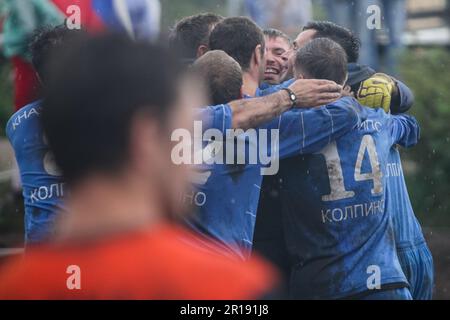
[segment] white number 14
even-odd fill
[[[364,135],[359,150],[355,167],[354,177],[355,181],[360,181],[373,180],[373,187],[371,191],[373,195],[383,193],[382,178],[382,174],[374,141],[372,135]],[[319,153],[325,157],[330,184],[331,193],[327,195],[322,196],[322,201],[334,201],[354,197],[356,192],[352,191],[346,191],[344,183],[344,178],[341,164],[336,142],[332,142]],[[368,154],[372,172],[368,173],[361,173],[362,164],[366,150]]]

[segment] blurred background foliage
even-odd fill
[[[405,165],[405,168],[410,195],[415,211],[421,221],[428,225],[437,226],[450,225],[450,101],[450,77],[448,72],[450,65],[450,52],[444,48],[417,48],[406,51],[401,61],[401,72],[403,80],[409,85],[415,95],[415,104],[411,112],[419,120],[421,127],[421,140],[417,146],[405,152],[404,160],[412,161],[412,166]]]

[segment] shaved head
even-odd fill
[[[195,61],[193,68],[194,73],[202,78],[209,92],[210,97],[214,105],[224,104],[241,98],[241,88],[243,83],[241,67],[238,62],[223,51],[219,50],[214,50],[208,52]]]

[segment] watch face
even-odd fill
[[[296,100],[296,96],[295,95],[291,95],[291,100],[294,101]]]

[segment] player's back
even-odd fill
[[[386,186],[385,170],[390,149],[394,142],[394,136],[399,136],[403,122],[379,110],[363,108],[355,100],[355,105],[368,115],[359,128],[354,130],[331,143],[318,154],[290,159],[281,164],[280,178],[282,179],[281,196],[283,207],[283,219],[287,248],[294,265],[291,278],[291,295],[295,298],[337,298],[348,297],[368,290],[367,281],[371,275],[378,275],[382,286],[391,285],[402,287],[407,285],[396,256],[394,237],[389,215],[385,209],[384,190]],[[407,125],[411,119],[405,116]]]
[[[259,200],[260,186],[262,179],[260,172],[260,166],[252,164],[237,165],[215,164],[213,168],[209,171],[210,175],[205,183],[196,185],[197,189],[193,200],[198,209],[197,214],[188,221],[189,225],[196,231],[205,234],[211,238],[216,239],[232,253],[243,259],[247,259],[251,251],[254,225],[256,217],[257,204]]]
[[[44,134],[40,124],[40,101],[37,101],[24,107],[12,116],[7,125],[6,131],[10,142],[13,147],[18,164],[23,188],[23,194],[25,201],[25,236],[27,242],[38,242],[43,240],[52,233],[52,227],[56,212],[61,209],[61,199],[64,195],[64,186],[62,178],[54,162],[53,156],[45,140]]]
[[[252,260],[246,263],[225,258],[217,254],[205,253],[192,246],[193,241],[191,234],[178,227],[165,225],[97,240],[32,248],[27,252],[25,258],[12,261],[3,268],[0,274],[0,299],[246,299],[261,298],[270,293],[276,284],[276,277],[271,268],[258,260]]]
[[[248,257],[252,248],[253,236],[263,174],[277,170],[278,160],[303,153],[311,153],[321,149],[331,141],[349,131],[360,122],[359,114],[350,107],[352,101],[347,98],[329,105],[300,112],[297,108],[289,111],[255,129],[249,129],[244,132],[232,131],[230,137],[227,132],[226,141],[223,146],[218,139],[214,142],[222,146],[222,153],[216,150],[215,154],[211,159],[218,157],[224,161],[210,165],[202,165],[199,169],[203,176],[202,181],[195,183],[198,190],[196,194],[190,197],[198,208],[199,212],[189,223],[194,229],[223,243],[229,250],[244,259]]]

